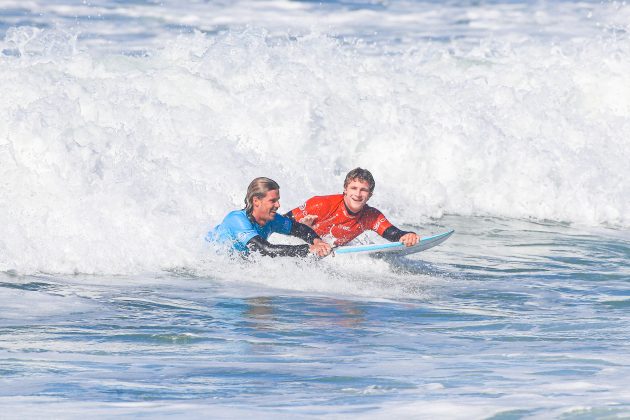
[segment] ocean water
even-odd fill
[[[0,9],[0,419],[52,417],[349,418],[609,419],[630,417],[630,39],[630,5],[616,1],[142,1],[1,0]],[[269,176],[281,184],[282,210],[288,211],[313,195],[340,193],[345,173],[358,165],[372,170],[378,184],[370,202],[398,226],[428,235],[455,228],[456,234],[437,248],[406,258],[379,259],[352,255],[303,260],[262,258],[246,264],[216,253],[202,238],[228,211],[241,207],[246,186],[255,176]],[[358,242],[383,240],[367,233]]]

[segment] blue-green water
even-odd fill
[[[323,415],[373,417],[525,418],[532,417],[603,418],[628,415],[630,398],[627,388],[630,308],[630,240],[624,232],[612,229],[582,230],[558,224],[475,218],[447,217],[443,221],[456,228],[456,235],[441,246],[408,259],[384,262],[365,257],[337,257],[316,262],[264,260],[257,266],[234,267],[220,276],[207,275],[215,261],[198,268],[149,276],[108,276],[2,275],[0,289],[3,316],[0,324],[1,396],[6,418],[42,411],[78,418],[89,407],[91,416],[136,415],[162,416],[177,415],[228,417],[241,415],[307,417]],[[309,278],[331,283],[310,291]],[[270,287],[278,273],[273,268],[280,264],[286,276]]]

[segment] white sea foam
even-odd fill
[[[204,253],[203,235],[230,210],[240,207],[247,183],[255,176],[267,175],[282,185],[283,210],[288,210],[313,194],[340,193],[344,172],[356,166],[368,167],[377,178],[377,188],[371,203],[385,211],[395,223],[416,225],[444,214],[481,215],[559,220],[589,225],[630,226],[629,185],[630,85],[629,40],[609,29],[623,28],[609,7],[576,6],[553,26],[557,32],[536,38],[528,24],[518,27],[531,10],[511,10],[517,30],[498,37],[488,35],[502,16],[511,16],[509,7],[467,12],[472,22],[480,22],[477,35],[446,43],[424,40],[421,33],[409,31],[416,38],[376,49],[358,40],[347,42],[319,30],[310,32],[304,4],[272,3],[307,20],[298,24],[305,33],[290,37],[277,20],[263,28],[232,29],[215,35],[194,34],[175,37],[162,31],[163,44],[151,46],[148,56],[133,57],[80,46],[80,33],[68,28],[43,30],[27,27],[10,29],[0,45],[0,235],[0,270],[122,273],[194,265]],[[573,37],[561,37],[568,20],[585,19],[582,7],[601,21]],[[406,17],[398,5],[383,15],[398,22]],[[386,24],[365,10],[358,15],[378,26]],[[440,8],[435,26],[448,27],[446,11]],[[172,5],[167,16],[179,16],[179,9]],[[550,20],[553,7],[537,17]],[[281,15],[270,11],[270,22]],[[252,17],[243,12],[240,23]]]

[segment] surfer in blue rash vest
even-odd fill
[[[229,213],[220,224],[207,234],[206,241],[230,245],[235,250],[245,255],[255,251],[266,256],[295,256],[304,257],[311,253],[321,257],[328,255],[331,251],[331,246],[322,240],[313,229],[308,226],[290,219],[277,213],[280,206],[280,201],[279,185],[274,181],[265,177],[261,177],[253,179],[248,187],[245,199],[245,208],[241,210],[236,210]],[[279,245],[268,243],[267,238],[274,232],[297,237],[308,243],[299,245]]]

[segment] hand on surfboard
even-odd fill
[[[416,245],[420,239],[420,237],[415,233],[411,232],[402,236],[399,240],[401,242],[407,247]]]
[[[314,254],[315,254],[320,257],[324,257],[328,255],[332,252],[332,250],[331,246],[327,243],[319,239],[315,239],[313,244],[309,247],[309,251]]]

